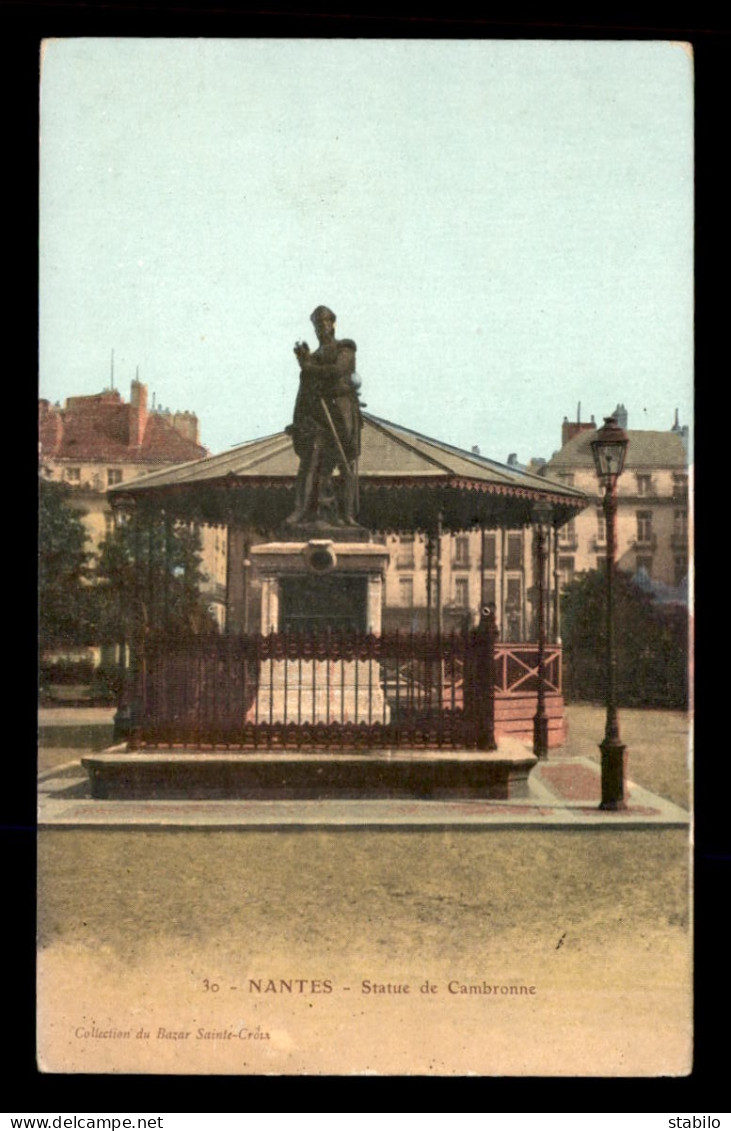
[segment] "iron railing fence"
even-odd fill
[[[149,635],[139,662],[131,745],[135,748],[186,747],[197,749],[347,748],[494,748],[495,641],[493,625],[485,619],[479,628],[441,634],[386,632],[378,636],[355,632],[333,631],[316,634],[224,635],[196,636],[185,639]]]

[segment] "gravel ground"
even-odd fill
[[[113,736],[113,718],[115,711],[111,708],[54,708],[40,709],[38,723],[38,772],[43,773],[67,762],[78,760],[83,753],[102,750],[111,745]]]
[[[568,931],[564,946],[595,946],[612,930],[627,933],[687,926],[686,836],[683,830],[600,831],[531,829],[465,832],[318,831],[293,833],[245,832],[43,831],[39,861],[45,889],[38,923],[41,946],[68,939],[93,947],[104,946],[131,960],[162,933],[172,946],[183,940],[223,948],[249,936],[267,941],[284,940],[299,951],[339,953],[349,933],[367,939],[368,948],[389,955],[407,946],[436,958],[442,950],[459,959],[478,953],[487,942],[525,932],[554,941]],[[621,876],[621,887],[607,881]]]
[[[392,1072],[426,1074],[634,1075],[681,1074],[690,1068],[690,959],[687,920],[687,838],[681,830],[494,830],[490,832],[163,832],[43,831],[40,846],[39,1026],[41,1063],[53,1070],[230,1073]],[[270,1034],[266,1046],[199,1042],[168,1043],[159,1032],[240,1032],[243,1026]],[[448,986],[535,985],[535,1001],[457,996]],[[78,1033],[140,1028],[152,1034],[148,1042],[79,1040]],[[411,997],[378,997],[363,992],[364,982],[411,986]],[[306,997],[284,995],[281,980],[302,979]],[[418,996],[426,978],[437,988],[433,1000]],[[312,986],[333,987],[327,996],[309,996]]]
[[[49,1070],[223,1073],[358,1073],[609,1075],[683,1074],[690,1068],[690,954],[688,934],[688,840],[683,830],[551,829],[475,831],[222,831],[42,830],[39,839],[39,1058]],[[633,779],[683,805],[687,784],[685,720],[680,714],[626,711],[621,716]],[[568,754],[591,754],[603,732],[603,712],[593,707],[571,707]],[[522,998],[452,992],[449,986],[535,985],[535,996]],[[410,985],[411,994],[363,992],[364,981],[383,986]],[[93,1032],[131,1032],[130,1038],[85,1037]],[[176,1041],[159,1032],[190,1032]],[[198,1029],[220,1036],[197,1040]],[[421,995],[426,979],[437,989]]]
[[[620,714],[621,740],[627,744],[628,775],[632,780],[680,806],[687,809],[689,805],[691,772],[688,716],[682,712],[653,710],[621,709]],[[603,708],[586,704],[572,704],[567,707],[568,729],[567,743],[561,750],[562,756],[587,756],[598,762],[601,758],[598,746],[604,735],[605,712]]]

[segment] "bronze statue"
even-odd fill
[[[358,496],[357,460],[360,454],[361,415],[355,366],[356,344],[351,339],[335,339],[335,314],[325,306],[320,306],[310,315],[320,345],[311,353],[307,342],[297,342],[294,349],[300,368],[300,382],[294,410],[293,423],[285,430],[292,436],[295,450],[300,462],[295,484],[295,509],[286,521],[288,525],[357,526]],[[340,474],[335,481],[332,474],[337,466]]]

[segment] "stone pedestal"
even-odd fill
[[[251,556],[262,579],[261,633],[282,632],[309,635],[328,631],[381,634],[384,572],[390,555],[386,546],[380,543],[319,538],[274,542],[252,547]],[[389,723],[390,713],[384,697],[379,663],[369,660],[327,659],[276,660],[262,665],[256,702],[246,717],[248,721],[303,724]]]
[[[330,538],[313,538],[306,541],[286,541],[266,543],[252,547],[251,558],[260,575],[262,583],[261,633],[304,630],[348,628],[379,635],[381,630],[384,573],[390,556],[387,547],[379,543],[359,541],[336,541]]]
[[[390,723],[390,710],[385,701],[378,662],[373,660],[348,661],[276,660],[262,665],[256,702],[247,713],[246,721],[258,723],[287,723],[304,725],[365,723],[369,725]]]

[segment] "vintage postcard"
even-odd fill
[[[40,432],[40,700],[37,1057],[43,1073],[683,1077],[693,1068],[690,856],[693,286],[693,56],[687,43],[504,40],[77,38],[45,40],[41,60]]]

